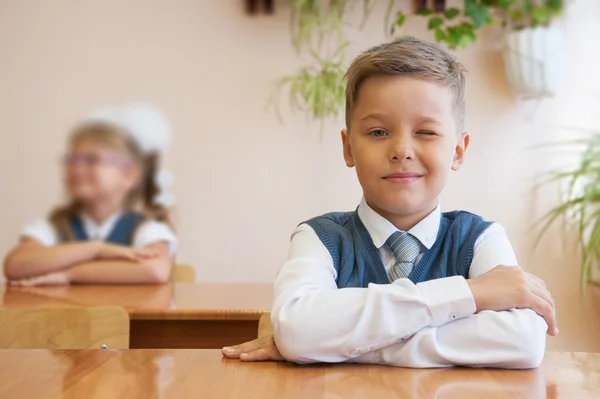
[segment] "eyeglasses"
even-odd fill
[[[77,154],[68,154],[63,157],[62,160],[63,165],[68,166],[74,166],[79,165],[89,167],[93,167],[101,165],[114,166],[124,168],[131,167],[131,162],[123,157],[106,155],[91,153],[79,153]]]

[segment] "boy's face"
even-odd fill
[[[453,95],[449,89],[434,83],[406,76],[376,76],[368,78],[361,84],[356,104],[350,118],[350,131],[342,130],[345,162],[350,167],[355,167],[366,199],[370,206],[383,216],[389,218],[416,215],[425,216],[435,208],[439,196],[446,184],[450,171],[459,169],[469,142],[468,133],[457,135],[453,109]]]

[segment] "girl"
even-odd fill
[[[41,220],[28,225],[22,233],[20,242],[5,258],[4,272],[10,284],[24,286],[54,284],[85,283],[163,283],[168,281],[177,240],[170,228],[167,207],[172,201],[171,196],[159,187],[158,154],[169,144],[171,132],[168,121],[157,109],[141,105],[131,105],[118,109],[109,109],[94,113],[77,126],[71,136],[67,154],[64,159],[64,184],[70,200],[68,204],[53,211],[47,220]]]

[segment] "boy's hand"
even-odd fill
[[[226,357],[232,359],[239,359],[243,361],[286,361],[281,355],[277,347],[272,335],[268,335],[236,346],[222,348],[222,354]]]
[[[160,252],[158,250],[151,248],[137,248],[112,244],[101,242],[97,254],[97,259],[102,260],[121,260],[132,261],[134,262],[148,259],[152,259],[160,256]]]
[[[554,301],[543,280],[531,274],[524,272],[521,268],[513,266],[498,266],[482,275],[467,281],[476,303],[476,312],[486,310],[501,311],[516,308],[527,308],[531,309],[544,318],[548,326],[548,335],[555,336],[559,332],[557,327]]]
[[[8,286],[30,287],[35,286],[63,285],[67,285],[71,283],[68,278],[67,273],[63,272],[55,272],[43,275],[34,277],[16,280],[8,280]]]

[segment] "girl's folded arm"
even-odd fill
[[[167,242],[159,242],[148,245],[147,248],[155,249],[159,254],[157,257],[135,261],[116,260],[94,261],[82,264],[74,267],[66,271],[68,281],[72,283],[123,284],[158,284],[168,282],[173,264],[172,258],[169,252],[169,248]]]
[[[30,238],[24,238],[6,257],[4,263],[4,271],[5,277],[9,280],[14,280],[32,277],[42,275],[67,269],[81,263],[90,262],[96,258],[100,249],[101,243],[92,241],[82,242],[76,242],[47,246],[40,244],[37,240]]]

